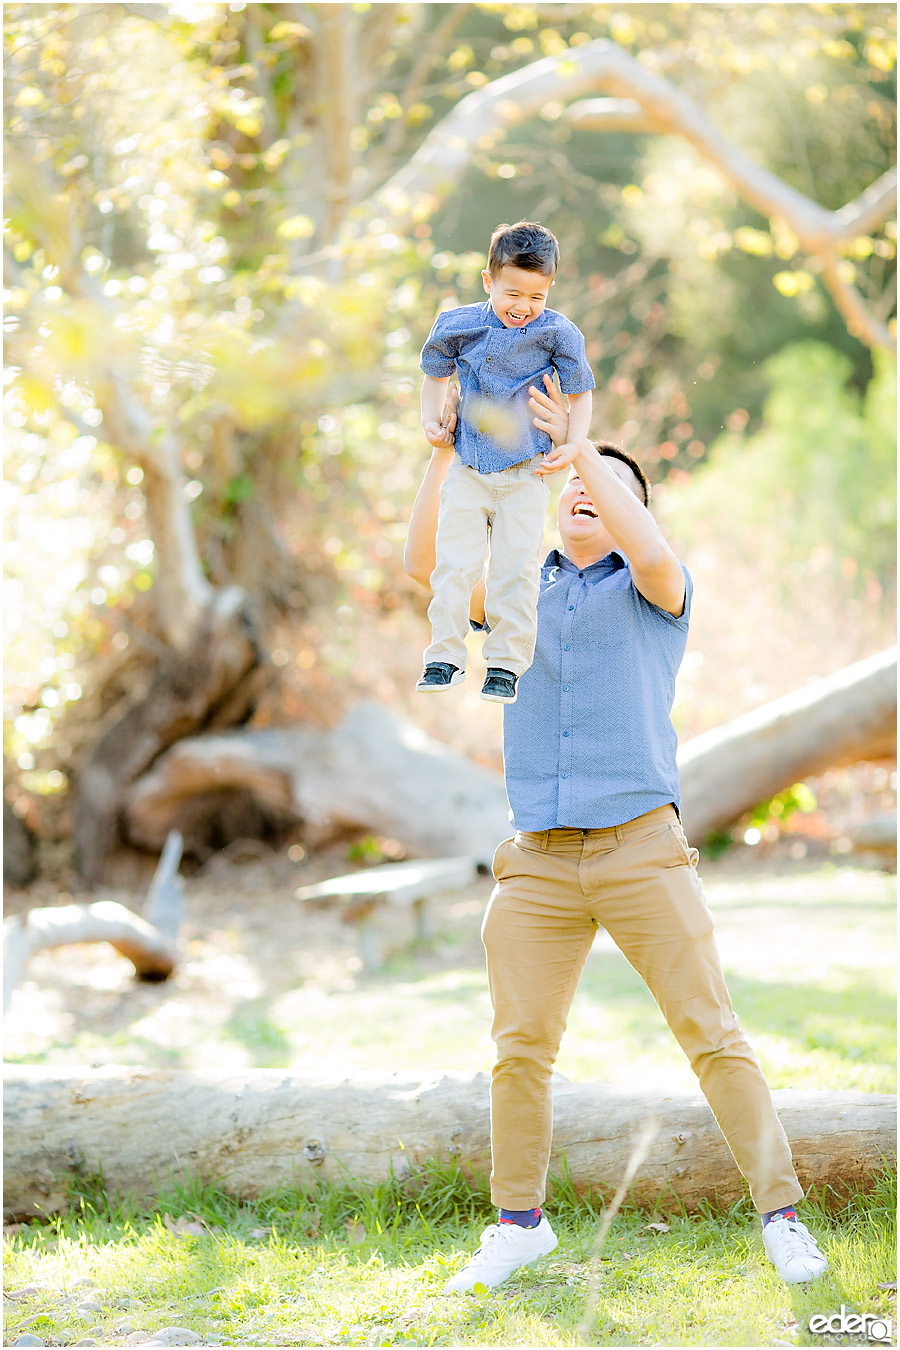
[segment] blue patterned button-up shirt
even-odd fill
[[[546,309],[523,328],[506,328],[487,301],[439,313],[420,357],[421,370],[428,375],[442,379],[457,373],[460,389],[460,404],[454,445],[463,462],[484,474],[499,471],[535,456],[549,453],[550,437],[532,425],[533,414],[528,406],[528,386],[533,384],[543,391],[543,374],[557,372],[562,392],[575,395],[593,389],[595,382],[585,354],[584,338],[577,326],[557,311]]]
[[[686,587],[684,612],[678,619],[646,600],[634,586],[626,557],[615,551],[582,570],[554,549],[542,568],[535,661],[519,680],[517,702],[504,708],[504,761],[511,820],[517,830],[536,831],[559,827],[602,828],[622,824],[660,806],[680,801],[680,786],[676,763],[677,735],[670,719],[676,675],[685,651],[692,595],[691,575],[683,567]]]

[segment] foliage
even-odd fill
[[[648,1228],[647,1215],[628,1209],[615,1220],[601,1254],[595,1250],[596,1214],[582,1199],[561,1195],[552,1214],[561,1245],[553,1255],[490,1293],[447,1300],[437,1297],[443,1282],[474,1243],[488,1212],[484,1192],[473,1191],[440,1166],[420,1171],[412,1187],[393,1182],[365,1188],[349,1180],[344,1186],[278,1194],[245,1203],[215,1190],[186,1188],[161,1197],[158,1211],[113,1200],[95,1188],[71,1216],[21,1228],[8,1242],[6,1264],[11,1282],[44,1286],[38,1298],[12,1302],[7,1324],[14,1333],[32,1317],[29,1329],[70,1338],[84,1327],[66,1291],[102,1304],[91,1316],[102,1334],[123,1321],[152,1330],[161,1324],[188,1326],[208,1341],[246,1345],[577,1345],[590,1276],[599,1274],[601,1296],[593,1343],[607,1345],[768,1345],[795,1333],[797,1345],[816,1343],[805,1327],[810,1314],[837,1307],[890,1315],[890,1298],[883,1285],[893,1272],[896,1178],[886,1173],[869,1193],[807,1201],[803,1216],[822,1242],[832,1267],[816,1286],[790,1291],[780,1283],[762,1253],[757,1220],[746,1201],[728,1211],[669,1217],[665,1232]]]
[[[675,481],[702,461],[719,428],[738,415],[755,428],[763,394],[760,363],[797,336],[813,334],[847,355],[858,390],[870,380],[870,354],[848,336],[783,229],[753,216],[686,148],[663,139],[577,131],[558,105],[477,150],[470,172],[449,203],[402,234],[366,205],[464,96],[531,62],[607,36],[703,104],[726,133],[756,150],[786,181],[832,207],[852,198],[892,161],[893,10],[887,5],[305,5],[208,3],[159,6],[6,6],[8,563],[9,648],[5,753],[26,788],[60,794],[99,732],[145,687],[164,638],[158,611],[161,569],[175,566],[161,539],[151,491],[163,446],[171,444],[207,576],[217,587],[236,582],[256,597],[279,678],[261,717],[332,716],[336,688],[390,695],[391,677],[372,677],[364,649],[410,600],[399,562],[405,521],[423,458],[416,403],[417,353],[438,304],[477,300],[485,240],[497,219],[537,215],[559,231],[564,253],[555,303],[583,325],[599,381],[596,425],[636,448],[657,477]],[[888,285],[895,239],[888,227],[855,240],[844,263],[870,298]],[[846,557],[871,546],[871,504],[859,482],[849,498],[865,523],[844,522]],[[849,477],[828,480],[840,504]]]
[[[788,345],[764,365],[767,395],[760,427],[751,431],[746,414],[729,419],[729,428],[714,442],[708,458],[685,483],[667,484],[657,493],[656,508],[677,551],[693,572],[696,590],[691,638],[676,698],[676,725],[684,738],[892,644],[894,630],[896,501],[894,456],[896,377],[892,362],[876,357],[875,375],[862,396],[851,382],[847,357],[822,343]]]
[[[770,391],[764,405],[762,427],[754,434],[737,423],[712,446],[709,459],[693,477],[689,492],[681,495],[682,508],[698,519],[727,508],[730,526],[748,556],[760,549],[760,531],[767,531],[766,547],[776,547],[780,563],[805,570],[803,561],[826,560],[827,570],[872,575],[883,586],[890,586],[895,568],[896,505],[893,413],[896,397],[896,374],[893,362],[878,356],[876,374],[864,398],[849,383],[850,363],[844,356],[821,344],[808,343],[786,347],[763,366]]]

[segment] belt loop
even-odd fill
[[[548,829],[543,832],[542,843],[541,842],[542,851],[548,852],[550,848],[551,831]]]
[[[615,827],[615,832],[617,843],[622,844],[624,837],[623,828],[621,824],[617,824]]]

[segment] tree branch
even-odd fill
[[[833,253],[820,254],[824,262],[823,277],[836,307],[843,317],[850,334],[870,347],[884,347],[890,350],[896,347],[894,335],[877,314],[871,311],[856,288],[850,284],[842,281],[838,273],[839,261]]]
[[[835,237],[840,240],[853,238],[868,233],[871,229],[878,228],[896,205],[897,199],[897,170],[893,167],[868,188],[857,198],[834,213],[834,219],[839,224]]]
[[[527,65],[467,96],[431,132],[412,159],[367,201],[356,229],[374,213],[387,212],[399,226],[407,226],[431,214],[461,178],[477,150],[490,149],[510,128],[540,113],[547,103],[567,102],[569,122],[582,129],[645,131],[682,136],[737,189],[743,199],[769,219],[781,217],[795,234],[805,252],[826,259],[826,278],[839,309],[861,341],[894,347],[893,335],[868,311],[862,297],[831,274],[834,245],[880,223],[895,200],[895,179],[888,173],[853,202],[835,213],[810,200],[749,156],[714,127],[698,106],[665,79],[649,71],[613,42],[603,39]],[[600,87],[616,97],[574,102]]]

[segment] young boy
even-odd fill
[[[435,567],[430,581],[433,597],[428,612],[433,638],[424,654],[425,670],[416,688],[424,693],[446,689],[464,679],[470,595],[483,567],[486,546],[491,543],[487,576],[485,657],[489,666],[481,697],[507,704],[516,700],[516,681],[533,662],[540,553],[549,491],[544,476],[569,464],[589,429],[594,378],[586,360],[584,338],[574,323],[545,305],[559,262],[558,241],[544,226],[524,221],[497,227],[492,236],[483,282],[489,300],[440,313],[421,354],[423,430],[433,448],[456,447],[454,462],[441,489]],[[543,376],[555,370],[570,404],[568,441],[548,461],[549,435],[534,427],[528,406],[530,385],[543,388]],[[442,416],[450,376],[457,373],[460,397],[455,439]]]

